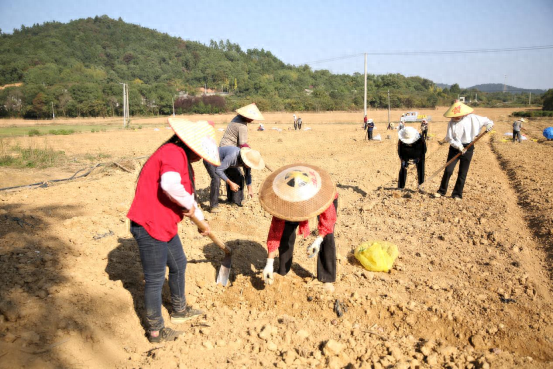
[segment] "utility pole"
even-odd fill
[[[505,93],[507,91],[506,86],[506,80],[507,76],[506,74],[504,78],[503,93]]]
[[[531,91],[529,94],[529,105],[531,105]]]
[[[364,56],[364,115],[367,115],[367,53],[365,53]]]
[[[125,83],[120,83],[123,87],[123,98],[122,102],[123,104],[123,128],[126,128],[128,123],[129,115],[128,94],[128,85]]]
[[[475,98],[475,103],[477,103],[478,102],[477,97],[477,92]]]
[[[55,114],[54,109],[53,102],[51,102],[52,106],[51,104],[52,108],[52,118],[54,121],[55,117]]]
[[[388,128],[390,125],[390,99],[389,88],[388,91]]]
[[[175,116],[174,101],[174,97],[172,97],[172,101],[173,113],[173,118]]]

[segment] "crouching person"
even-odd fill
[[[253,198],[251,169],[262,170],[265,166],[264,162],[259,152],[246,147],[241,149],[235,146],[225,146],[218,149],[221,162],[220,166],[215,166],[206,161],[203,162],[211,178],[210,193],[210,209],[211,213],[217,213],[220,211],[218,205],[219,197],[220,180],[222,179],[228,186],[227,194],[229,203],[242,204],[244,195],[244,181],[248,190],[248,197]],[[244,177],[238,170],[241,166],[244,170]]]
[[[425,169],[425,156],[427,149],[425,140],[414,127],[406,127],[398,132],[399,141],[398,142],[398,152],[401,162],[401,166],[398,181],[398,189],[404,189],[405,187],[407,176],[407,170],[410,164],[415,164],[417,169],[418,181],[419,186],[424,183]]]
[[[273,216],[267,240],[268,254],[266,265],[263,271],[264,282],[269,285],[274,282],[274,271],[284,277],[290,270],[292,265],[296,231],[305,238],[310,234],[308,219],[318,216],[318,236],[307,249],[308,257],[317,257],[317,279],[324,284],[325,291],[333,292],[336,279],[336,250],[334,236],[334,231],[337,215],[337,202],[338,195],[333,182],[328,173],[317,167],[306,164],[293,164],[281,168],[273,173],[261,184],[259,197],[262,207]],[[276,267],[274,261],[277,254],[279,258]]]

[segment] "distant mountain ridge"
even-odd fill
[[[499,83],[488,83],[486,84],[482,84],[476,85],[466,88],[461,88],[464,90],[470,90],[475,89],[481,92],[487,92],[491,93],[496,92],[504,92],[504,85]],[[545,93],[548,90],[538,89],[526,89],[508,85],[505,85],[505,92],[516,94],[524,93],[541,94]],[[436,83],[436,86],[443,89],[446,88],[450,89],[452,85],[445,84],[441,83]]]

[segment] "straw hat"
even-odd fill
[[[518,119],[522,122],[526,122],[527,121],[523,118]]]
[[[261,154],[257,151],[250,148],[245,147],[240,150],[240,154],[243,162],[250,168],[258,170],[262,170],[265,166],[264,160],[262,159]]]
[[[472,108],[462,103],[458,100],[456,100],[448,110],[444,113],[444,117],[449,118],[458,117],[462,117],[469,114],[473,112]]]
[[[282,167],[272,173],[264,180],[260,187],[259,194],[259,199],[262,207],[268,212],[278,218],[290,221],[304,221],[320,214],[327,209],[335,198],[336,191],[336,187],[329,174],[320,168],[309,164],[298,163]]]
[[[236,109],[236,113],[246,118],[254,120],[264,120],[264,118],[261,113],[257,107],[255,103],[253,103],[246,106]]]
[[[411,144],[418,140],[420,137],[420,133],[413,127],[405,127],[398,132],[398,138],[405,144]]]
[[[422,123],[427,123],[427,120],[426,119],[422,119]]]
[[[168,118],[168,122],[175,133],[191,150],[208,162],[216,166],[220,166],[220,159],[217,145],[215,139],[215,129],[206,121],[193,122],[180,118]]]

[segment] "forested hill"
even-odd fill
[[[131,115],[171,114],[174,100],[177,113],[186,112],[213,113],[230,110],[254,100],[262,110],[338,110],[363,109],[364,75],[335,75],[325,70],[314,71],[308,66],[297,67],[285,64],[268,51],[255,49],[243,51],[239,45],[226,41],[211,41],[209,45],[185,40],[105,16],[72,21],[66,24],[50,22],[14,30],[13,34],[0,34],[0,86],[19,84],[0,89],[0,116],[21,116],[31,118],[41,118],[51,116],[53,106],[57,116],[93,116],[122,115],[122,81],[129,85],[129,102]],[[456,93],[439,89],[428,79],[390,74],[368,76],[368,98],[371,107],[388,107],[387,93],[390,89],[390,103],[392,108],[432,107],[439,103],[449,104]],[[216,92],[216,96],[202,96],[204,86]],[[479,101],[485,101],[485,96],[479,96]]]
[[[542,94],[546,92],[545,90],[535,89],[525,89],[512,86],[508,85],[488,83],[489,84],[481,84],[473,86],[468,88],[469,90],[474,89],[483,92],[500,92],[505,91],[514,94],[519,94],[523,93],[528,94],[528,93],[537,94]]]

